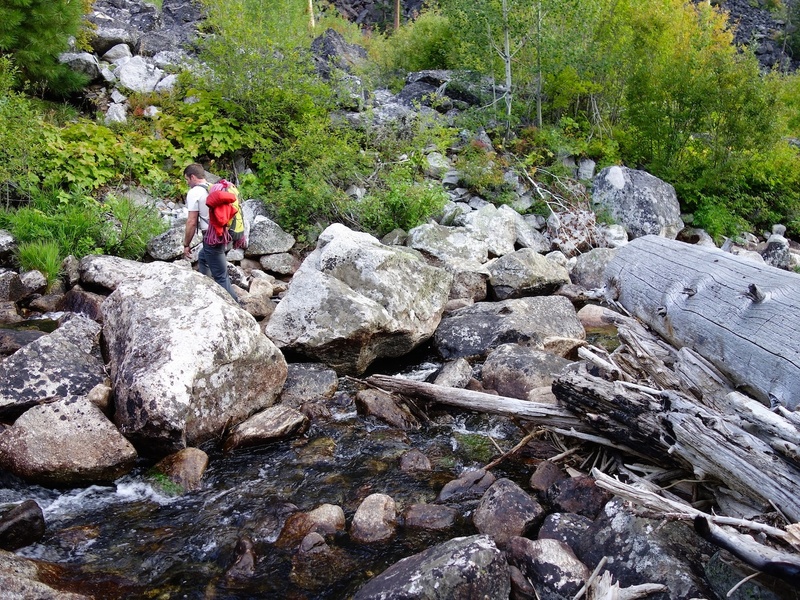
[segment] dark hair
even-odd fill
[[[193,163],[184,168],[184,176],[191,176],[193,175],[199,179],[205,179],[205,170],[203,166],[197,163]]]

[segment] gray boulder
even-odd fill
[[[215,437],[228,427],[236,425],[252,414],[273,404],[286,378],[286,363],[280,351],[262,333],[254,318],[234,304],[229,295],[209,277],[169,263],[154,263],[144,266],[141,276],[121,282],[103,305],[104,327],[116,403],[115,421],[126,436],[153,454],[165,454]]]
[[[0,434],[0,466],[24,479],[48,485],[77,485],[114,480],[131,470],[137,457],[135,449],[120,433],[99,408],[84,398],[67,400],[61,400],[32,408],[16,420],[14,424]]]
[[[288,292],[278,305],[266,328],[266,333],[279,347],[294,350],[325,363],[340,373],[362,373],[376,358],[402,356],[429,338],[438,325],[449,293],[452,278],[446,271],[426,264],[418,255],[403,248],[385,246],[368,234],[354,232],[342,225],[336,224],[327,228],[320,236],[317,247],[306,259],[294,277]]]
[[[271,441],[282,439],[304,433],[310,424],[307,417],[296,410],[286,406],[278,405],[267,408],[234,427],[225,441],[223,448],[226,452],[241,448],[263,445]]]
[[[585,338],[585,333],[572,304],[566,298],[558,296],[542,296],[515,299],[492,303],[482,302],[461,309],[445,316],[434,334],[434,343],[440,355],[447,359],[478,357],[485,356],[492,349],[506,343],[516,342],[536,347],[549,337]]]
[[[264,216],[256,215],[253,219],[248,236],[248,245],[245,251],[245,256],[258,256],[268,254],[276,254],[288,252],[295,245],[295,238],[281,229],[275,222]]]
[[[105,382],[107,378],[103,363],[99,358],[98,343],[101,327],[95,322],[83,317],[74,317],[50,334],[36,339],[0,362],[0,415],[13,417],[36,405],[57,397],[72,401],[85,396],[97,385]]]
[[[184,228],[181,226],[171,228],[165,232],[154,237],[147,242],[147,252],[153,259],[157,260],[170,261],[179,258],[183,255]]]
[[[94,286],[99,286],[108,290],[114,290],[119,283],[140,275],[146,267],[142,263],[122,258],[104,255],[89,255],[80,260],[79,267],[80,279],[82,283]]]
[[[587,289],[597,289],[604,287],[604,275],[606,267],[615,254],[615,250],[611,248],[596,248],[578,256],[575,264],[570,273],[570,277],[572,282]]]
[[[322,364],[314,363],[289,363],[287,377],[280,398],[281,404],[295,408],[300,407],[307,402],[328,401],[333,397],[338,388],[338,378],[335,371]]]
[[[116,67],[113,72],[117,79],[119,84],[124,88],[134,92],[145,93],[149,93],[155,91],[156,87],[166,73],[163,70],[150,63],[140,56],[134,56],[128,61],[122,63]]]
[[[405,245],[445,262],[459,263],[465,261],[469,261],[477,263],[485,263],[488,258],[489,248],[485,239],[471,230],[460,227],[451,227],[428,223],[411,229]]]
[[[495,599],[508,598],[510,593],[510,583],[508,567],[503,554],[487,536],[477,535],[468,537],[455,538],[397,562],[382,573],[369,581],[354,595],[353,600],[439,600],[461,598],[490,598]]]
[[[526,346],[511,343],[501,345],[489,354],[483,366],[482,379],[485,388],[496,390],[500,395],[527,400],[530,392],[534,389],[551,385],[563,368],[570,364],[570,361],[550,353]]]
[[[626,167],[613,166],[602,170],[593,180],[592,202],[596,208],[608,210],[612,218],[624,226],[631,239],[652,234],[674,239],[684,225],[680,215],[680,206],[673,186],[643,171],[630,169]]]
[[[548,259],[531,248],[523,248],[492,261],[488,266],[491,276],[489,281],[491,297],[498,300],[504,300],[526,296],[544,295],[549,294],[562,285],[570,282],[570,276],[566,268]]]
[[[465,215],[466,227],[475,232],[477,237],[485,240],[489,254],[495,256],[503,256],[514,252],[517,233],[515,212],[511,207],[503,206],[498,208],[491,204],[487,204],[481,208]]]
[[[86,76],[90,82],[100,78],[100,65],[98,60],[95,55],[87,52],[69,52],[59,55],[58,59],[60,63],[67,65],[71,70]]]

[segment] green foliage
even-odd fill
[[[78,89],[86,83],[86,77],[75,73],[58,61],[58,55],[68,49],[69,37],[78,35],[87,7],[85,3],[71,0],[5,0],[0,6],[0,53],[9,53],[26,80],[56,94],[65,94]]]
[[[436,11],[425,11],[415,20],[402,25],[399,31],[388,33],[386,37],[382,37],[382,43],[373,45],[372,57],[386,69],[393,72],[404,72],[431,69],[446,69],[457,68],[461,66],[453,61],[452,50],[458,39],[455,31],[452,27],[448,18]]]
[[[503,192],[508,190],[508,185],[504,179],[504,165],[501,157],[479,140],[474,140],[458,155],[457,168],[461,172],[463,185],[470,191],[490,201]]]
[[[0,202],[8,207],[11,201],[28,200],[39,183],[39,175],[35,166],[41,162],[45,147],[40,132],[39,118],[32,102],[14,90],[17,72],[8,58],[0,57]]]
[[[148,241],[166,230],[167,225],[161,218],[157,210],[151,206],[138,204],[129,198],[110,195],[104,206],[110,211],[112,218],[111,225],[105,232],[105,247],[106,251],[118,256],[131,259],[140,259],[145,255]]]
[[[464,456],[464,460],[475,463],[488,464],[497,453],[497,449],[488,437],[480,434],[455,432],[453,435],[458,444],[459,450]]]
[[[16,258],[21,267],[25,271],[38,270],[45,276],[49,288],[56,282],[60,274],[63,257],[61,256],[58,244],[52,241],[27,241],[19,244],[16,253]]]
[[[414,166],[407,162],[396,166],[381,176],[378,186],[359,201],[353,201],[350,206],[351,211],[360,226],[378,236],[382,236],[396,228],[407,230],[426,222],[428,218],[442,210],[447,201],[447,195],[438,183],[425,182],[416,174]]]

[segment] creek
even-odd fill
[[[443,533],[415,533],[400,527],[392,543],[372,546],[354,544],[344,531],[329,542],[335,551],[325,558],[302,563],[293,548],[280,548],[275,544],[286,516],[296,509],[307,511],[326,503],[342,506],[349,524],[360,502],[370,493],[386,493],[395,499],[399,510],[418,502],[433,502],[442,486],[467,468],[481,466],[499,454],[492,440],[507,450],[524,434],[506,418],[454,411],[428,412],[432,420],[416,431],[402,432],[356,414],[352,381],[341,379],[338,393],[328,405],[332,417],[312,420],[312,426],[304,436],[223,455],[213,443],[203,447],[211,459],[199,490],[171,497],[147,473],[152,464],[142,461],[133,472],[111,484],[56,491],[29,484],[0,471],[0,506],[33,497],[43,509],[47,529],[42,541],[17,551],[19,555],[51,563],[49,579],[69,589],[99,598],[246,598],[329,599],[349,597],[367,580],[398,560],[453,537],[475,533],[469,509],[464,511],[454,527]],[[237,541],[244,536],[252,539],[257,560],[253,576],[233,579],[225,573],[235,561]],[[400,471],[398,458],[412,447],[422,451],[432,462],[432,471],[409,473]],[[495,468],[496,477],[508,476],[524,486],[530,471],[515,463]],[[405,375],[422,380],[439,366],[430,362]]]

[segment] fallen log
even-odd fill
[[[457,388],[453,388],[385,375],[373,375],[366,379],[368,383],[384,390],[411,397],[419,397],[426,400],[466,409],[518,418],[537,424],[566,428],[573,428],[583,431],[588,429],[575,414],[557,405],[523,400]]]
[[[778,404],[795,411],[800,401],[800,341],[794,333],[800,329],[800,275],[752,262],[718,250],[683,243],[657,236],[643,236],[618,249],[605,274],[607,297],[649,326],[678,348],[685,346],[692,348],[730,378],[736,384],[764,403]]]

